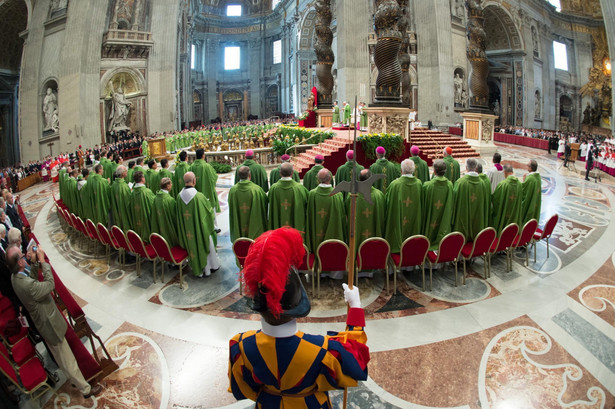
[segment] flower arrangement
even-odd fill
[[[304,120],[308,118],[309,114],[309,113],[310,112],[306,111],[304,112],[297,117],[297,120]]]
[[[389,159],[393,160],[401,158],[404,152],[404,139],[399,134],[383,133],[371,133],[369,134],[365,134],[358,136],[357,141],[361,143],[367,159],[372,160],[376,158],[375,151],[378,146],[381,146],[385,148]]]
[[[279,156],[284,154],[288,148],[295,144],[297,138],[305,144],[318,144],[335,136],[335,133],[330,131],[325,131],[314,128],[307,128],[282,125],[277,130],[273,140],[272,146],[275,153]]]

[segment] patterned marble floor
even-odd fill
[[[537,158],[543,182],[542,220],[557,212],[562,217],[551,240],[549,258],[544,243],[538,244],[536,263],[531,252],[529,266],[525,266],[525,252],[519,251],[514,256],[512,272],[505,272],[504,259],[494,258],[492,277],[484,281],[480,259],[468,266],[469,277],[465,286],[454,287],[454,272],[449,268],[434,272],[433,290],[422,291],[419,271],[404,271],[398,278],[398,294],[386,293],[384,273],[361,279],[359,284],[368,319],[367,330],[372,357],[369,380],[349,391],[349,408],[615,408],[615,233],[615,186],[606,178],[601,183],[585,182],[579,175],[560,167],[554,155],[528,148],[500,145],[503,161],[512,163],[520,177],[529,158]],[[222,230],[217,248],[224,268],[205,280],[186,275],[187,289],[178,289],[178,270],[166,270],[163,283],[153,281],[152,267],[145,262],[141,277],[136,277],[135,264],[122,267],[113,252],[108,263],[102,248],[95,251],[63,233],[49,195],[58,188],[49,184],[38,185],[20,195],[34,230],[61,278],[76,297],[121,369],[104,379],[105,393],[86,401],[68,384],[60,387],[58,396],[47,400],[45,408],[252,408],[250,401],[236,402],[227,389],[227,341],[237,332],[259,328],[258,316],[248,310],[238,292],[237,270],[229,243],[227,194],[233,180],[231,174],[219,177],[218,188],[222,211],[217,217]],[[311,334],[343,328],[344,310],[341,287],[338,281],[323,279],[321,299],[315,300],[312,314],[300,322],[300,329]],[[331,393],[335,408],[341,407],[341,392]],[[482,158],[485,168],[491,167],[490,158]]]

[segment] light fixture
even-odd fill
[[[612,66],[611,61],[607,58],[605,58],[604,63],[604,71],[606,75],[611,75],[612,70]]]

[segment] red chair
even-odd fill
[[[488,254],[496,238],[497,233],[493,227],[487,227],[478,233],[474,241],[466,243],[461,250],[461,254],[463,258],[464,272],[464,283],[465,285],[466,269],[466,261],[476,257],[482,257],[484,262],[484,278],[487,279],[490,275],[489,269]]]
[[[511,247],[511,251],[517,248],[522,247],[526,247],[526,266],[530,265],[529,264],[529,251],[528,247],[531,243],[538,226],[538,221],[535,219],[530,219],[524,226],[520,234],[516,236]]]
[[[100,238],[96,227],[92,221],[93,220],[87,219],[86,218],[85,225],[87,233],[87,236],[94,245],[96,252],[95,254],[97,257],[98,253],[98,248],[97,244],[103,242]]]
[[[37,355],[34,346],[28,337],[24,337],[17,342],[9,348],[6,348],[7,341],[2,336],[1,338],[4,343],[3,347],[0,347],[0,353],[5,354],[5,357],[11,360],[12,359],[16,367],[18,367],[22,365],[32,358]]]
[[[546,240],[547,254],[547,259],[549,256],[549,239],[551,236],[557,223],[559,218],[557,214],[555,214],[548,219],[544,227],[544,230],[537,228],[532,241],[534,248],[534,262],[536,262],[536,243],[542,240]]]
[[[347,271],[349,256],[349,249],[345,242],[334,239],[323,241],[318,247],[316,253],[318,264],[318,270],[316,275],[317,279],[317,287],[318,285],[317,293],[319,299],[320,293],[320,274],[325,271]]]
[[[489,266],[488,268],[490,277],[491,273],[491,259],[494,254],[501,252],[505,252],[506,256],[506,272],[510,271],[512,268],[512,251],[511,249],[514,241],[519,231],[519,226],[515,223],[511,223],[504,228],[501,233],[499,238],[496,238],[493,243],[489,252]]]
[[[121,248],[114,237],[112,237],[108,230],[102,223],[98,223],[97,228],[98,234],[100,238],[102,243],[106,247],[107,264],[110,264],[110,258],[111,248],[119,251]]]
[[[457,266],[461,250],[465,243],[465,238],[463,234],[459,232],[452,232],[445,236],[440,243],[437,251],[428,251],[427,256],[430,263],[430,292],[432,289],[432,272],[434,264],[452,262],[455,267],[455,287],[458,281],[457,276],[458,269]],[[465,285],[465,278],[464,283]]]
[[[131,249],[137,256],[137,276],[141,277],[141,258],[147,259],[153,262],[153,277],[154,283],[156,283],[157,273],[157,269],[156,265],[157,263],[158,257],[154,248],[151,244],[145,244],[142,239],[137,233],[132,230],[130,230],[125,234]],[[165,280],[163,276],[161,281]]]
[[[430,246],[430,242],[428,238],[422,235],[415,235],[408,238],[403,242],[399,253],[395,253],[391,254],[391,258],[394,264],[395,269],[394,276],[394,281],[395,291],[397,291],[396,282],[398,271],[401,272],[401,268],[408,267],[421,266],[422,274],[422,289],[425,290],[425,276],[424,263]]]
[[[83,234],[77,221],[77,216],[73,213],[69,213],[71,225],[73,227],[74,231],[76,234],[78,236]]]
[[[10,380],[22,393],[30,395],[32,399],[36,400],[42,396],[49,390],[56,396],[56,392],[47,382],[48,378],[44,368],[37,357],[33,357],[17,368],[11,360],[7,358],[8,354],[4,345],[0,344],[0,373],[4,374],[6,378]]]
[[[188,253],[184,248],[177,246],[171,248],[165,239],[158,234],[152,233],[150,236],[150,242],[159,258],[165,261],[179,266],[180,274],[180,289],[183,289],[183,262],[188,259]],[[164,262],[162,262],[163,266],[163,281],[164,279]]]
[[[254,240],[250,239],[251,238],[240,237],[233,242],[232,249],[235,255],[236,263],[239,269],[241,274],[248,251]],[[242,292],[242,282],[241,278],[239,281],[240,285],[239,291],[241,296]]]
[[[125,265],[126,257],[126,252],[133,252],[129,244],[125,234],[120,228],[114,225],[111,229],[111,233],[113,237],[117,243],[119,247],[119,251],[123,254],[123,266]]]
[[[363,241],[359,246],[357,253],[356,265],[357,269],[355,276],[355,285],[358,286],[358,272],[366,270],[384,270],[386,279],[386,291],[389,292],[389,282],[388,265],[390,253],[390,245],[385,239],[378,237],[373,237]]]

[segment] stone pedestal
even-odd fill
[[[406,141],[409,141],[409,121],[408,121],[410,110],[409,108],[379,107],[370,106],[370,107],[362,109],[367,113],[368,123],[368,133],[394,133],[402,135]]]
[[[316,112],[317,118],[317,127],[331,128],[332,126],[332,118],[333,114],[332,109],[325,109],[321,110],[317,110]]]
[[[488,155],[494,153],[497,149],[494,143],[494,124],[497,116],[478,112],[462,112],[461,114],[464,120],[463,125],[463,139],[480,154]]]

